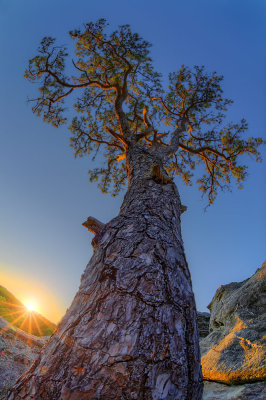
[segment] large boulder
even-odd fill
[[[44,344],[47,342],[48,338],[44,337],[42,338],[30,335],[20,329],[16,328],[0,317],[0,400],[7,394],[7,392],[13,385],[20,375],[26,371],[38,356]]]
[[[210,324],[210,334],[201,340],[202,367],[204,379],[231,384],[260,381],[266,379],[266,348],[265,344],[266,332],[266,261],[256,272],[251,278],[239,283],[231,283],[227,285],[220,286],[216,292],[212,301],[208,307],[211,311]]]
[[[266,383],[264,382],[248,383],[239,385],[235,385],[231,386],[220,383],[204,381],[204,388],[202,400],[266,400]]]
[[[210,314],[206,312],[199,312],[198,310],[197,315],[197,324],[198,322],[199,335],[200,339],[205,337],[209,334],[209,330]]]

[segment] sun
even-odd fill
[[[28,312],[33,312],[37,311],[36,308],[36,304],[35,306],[34,302],[27,302],[25,305],[26,308]]]

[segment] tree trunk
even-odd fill
[[[118,216],[105,225],[95,245],[94,254],[82,276],[80,288],[71,305],[54,334],[38,359],[28,372],[20,378],[8,396],[8,400],[29,399],[40,399],[85,400],[93,399],[198,400],[202,398],[202,379],[194,297],[192,291],[190,275],[185,257],[180,226],[180,199],[174,183],[161,183],[153,179],[151,171],[156,162],[155,158],[139,148],[128,153],[129,188]]]

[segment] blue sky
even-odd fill
[[[156,69],[167,77],[168,73],[176,70],[182,65],[205,65],[209,71],[216,71],[224,75],[224,94],[235,101],[228,116],[235,122],[245,117],[249,124],[248,136],[265,136],[266,114],[265,110],[266,68],[265,42],[266,38],[266,3],[262,0],[188,0],[140,1],[116,0],[112,1],[58,0],[35,1],[31,0],[0,0],[0,78],[1,82],[0,103],[1,116],[0,123],[0,186],[0,282],[25,302],[27,297],[35,297],[41,312],[56,321],[70,304],[79,285],[80,277],[92,254],[91,242],[92,236],[80,224],[90,215],[106,222],[118,214],[123,194],[116,198],[101,193],[94,184],[89,183],[87,172],[91,165],[90,159],[75,159],[69,144],[69,134],[67,128],[54,129],[32,114],[30,105],[25,100],[36,95],[37,86],[29,84],[23,77],[28,59],[34,56],[38,45],[43,36],[55,36],[61,44],[69,44],[68,32],[91,20],[107,18],[113,28],[120,24],[129,23],[133,30],[152,43],[152,55]],[[182,217],[182,229],[186,253],[192,276],[193,285],[198,309],[204,311],[219,285],[248,278],[265,259],[266,230],[265,226],[266,182],[265,160],[261,165],[248,158],[249,174],[243,190],[220,193],[214,205],[204,212],[205,201],[196,187],[185,187],[176,179],[183,203],[189,207]]]

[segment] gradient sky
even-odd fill
[[[27,82],[23,77],[28,59],[34,56],[40,40],[45,36],[57,37],[60,44],[69,44],[68,31],[80,27],[84,23],[104,17],[110,22],[111,27],[127,23],[144,38],[153,43],[152,54],[156,69],[165,75],[176,70],[182,65],[205,65],[209,71],[216,71],[224,75],[224,94],[235,101],[230,112],[230,119],[237,122],[244,116],[249,124],[248,135],[266,137],[265,130],[266,56],[265,52],[266,32],[266,2],[262,0],[112,0],[91,1],[87,0],[0,0],[0,79],[1,83],[0,102],[1,117],[0,122],[0,284],[6,287],[22,301],[35,300],[44,315],[56,323],[70,304],[78,288],[81,275],[92,254],[91,240],[93,236],[80,225],[90,215],[106,222],[118,214],[123,194],[116,198],[101,193],[94,184],[89,183],[87,172],[91,164],[89,159],[75,159],[69,145],[69,134],[66,127],[55,129],[32,114],[31,107],[25,100],[36,96],[37,87]],[[198,310],[205,311],[219,285],[248,278],[265,261],[266,230],[265,226],[266,182],[265,160],[261,165],[248,158],[249,176],[243,189],[220,193],[214,205],[205,212],[206,201],[196,187],[186,187],[176,178],[183,204],[189,207],[182,217],[182,229],[186,253],[191,272]],[[266,160],[266,148],[262,152]]]

